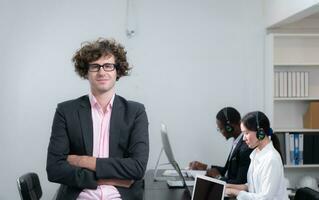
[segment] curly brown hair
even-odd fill
[[[126,52],[124,46],[118,43],[113,39],[98,38],[98,40],[91,42],[85,42],[80,46],[82,46],[75,54],[72,59],[75,67],[75,70],[81,78],[87,79],[88,69],[88,65],[92,62],[97,60],[103,56],[113,55],[115,59],[116,65],[117,76],[117,80],[123,76],[128,76],[130,69],[128,61],[127,63]]]

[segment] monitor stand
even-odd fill
[[[159,166],[170,165],[172,164],[170,163],[165,163],[159,164],[160,159],[162,154],[164,150],[163,147],[162,147],[157,160],[154,173],[153,180],[156,181],[166,181],[168,180],[175,179],[175,177],[170,177],[158,176],[158,170]]]

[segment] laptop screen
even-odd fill
[[[225,182],[220,180],[205,176],[199,175],[198,175],[195,180],[195,185],[193,191],[192,200],[208,200],[206,199],[213,200],[223,200],[224,198]]]

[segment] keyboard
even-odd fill
[[[183,181],[179,180],[167,180],[167,183],[169,187],[183,187]],[[189,186],[187,187],[194,186],[195,181],[193,180],[190,180],[186,181],[186,185]]]

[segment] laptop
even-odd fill
[[[190,183],[187,184],[184,176],[183,175],[179,166],[175,159],[170,143],[167,132],[167,129],[165,124],[161,124],[161,135],[163,148],[168,160],[172,165],[179,175],[180,179],[181,179],[182,185],[178,184],[178,181],[167,181],[169,187],[181,187],[185,188],[186,193],[190,196],[191,196],[191,191],[188,187],[187,185],[190,185]]]
[[[195,184],[193,190],[192,196],[192,200],[223,200],[224,198],[225,188],[226,182],[213,178],[207,176],[199,175],[195,177]]]

